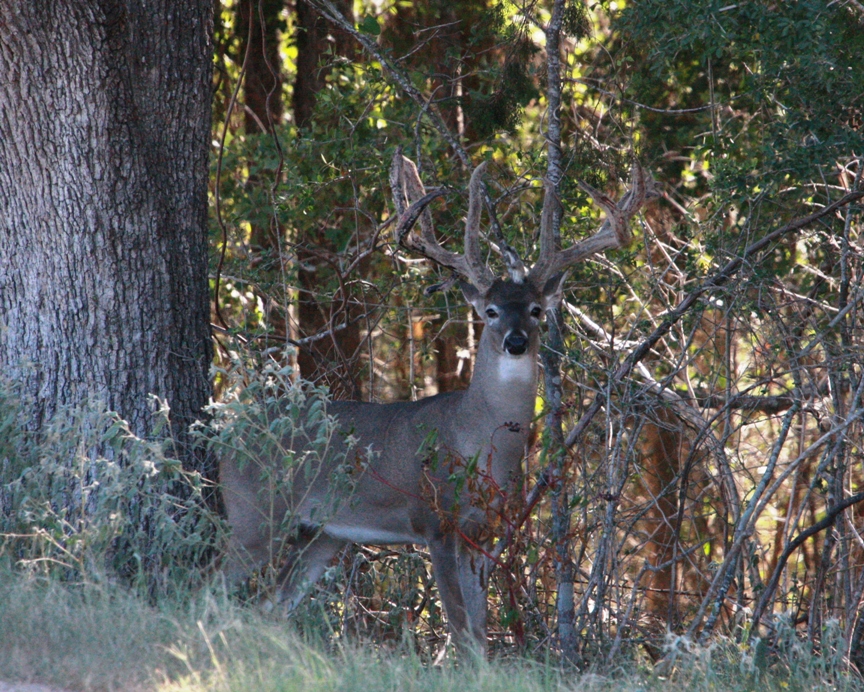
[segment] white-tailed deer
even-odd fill
[[[503,501],[503,492],[518,478],[535,410],[540,321],[546,310],[558,306],[567,267],[595,253],[630,243],[628,221],[645,201],[646,177],[638,165],[633,168],[632,187],[618,204],[587,185],[582,186],[607,215],[598,233],[560,252],[555,246],[552,218],[558,201],[547,190],[541,220],[539,258],[529,272],[507,244],[498,243],[508,268],[509,279],[496,278],[482,258],[479,241],[485,163],[478,166],[471,176],[463,255],[448,251],[436,240],[427,206],[436,193],[426,194],[414,164],[397,152],[391,171],[391,185],[399,219],[396,236],[401,244],[460,275],[460,288],[485,324],[478,346],[472,380],[467,390],[436,395],[419,401],[384,404],[334,401],[328,408],[344,431],[358,439],[354,449],[364,451],[351,497],[334,505],[327,495],[333,488],[328,480],[346,458],[339,441],[331,458],[307,483],[295,480],[290,498],[262,497],[268,469],[223,460],[220,472],[232,535],[226,571],[231,579],[241,578],[253,563],[261,564],[280,552],[279,542],[287,540],[266,523],[293,511],[291,542],[279,580],[282,599],[292,609],[346,543],[385,544],[410,543],[428,546],[434,574],[454,640],[461,651],[485,652],[488,564],[486,549],[492,544],[487,513]],[[454,481],[454,469],[475,474],[469,483]]]

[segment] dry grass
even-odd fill
[[[480,692],[554,691],[623,692],[662,690],[697,692],[712,690],[864,690],[858,679],[844,674],[832,660],[810,656],[804,649],[789,652],[789,659],[763,659],[724,641],[705,648],[683,648],[675,669],[666,677],[626,660],[623,669],[598,674],[569,671],[548,662],[510,660],[462,666],[450,660],[436,667],[423,661],[407,646],[386,650],[371,643],[332,640],[314,645],[301,639],[291,623],[274,620],[212,592],[202,592],[182,601],[151,606],[123,589],[103,585],[67,586],[26,577],[4,570],[0,584],[0,679],[45,684],[72,690],[160,690],[164,692],[322,690],[370,692],[374,690]]]

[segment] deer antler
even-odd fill
[[[548,186],[545,195],[541,219],[540,242],[540,256],[529,272],[529,279],[542,286],[548,278],[596,253],[629,245],[632,238],[629,228],[629,220],[641,208],[649,194],[648,190],[650,179],[638,163],[634,162],[631,172],[631,186],[618,203],[586,183],[579,181],[580,187],[591,196],[595,203],[604,210],[606,217],[600,229],[594,235],[563,250],[556,249],[553,234],[553,218],[557,201]]]
[[[483,175],[485,163],[480,164],[473,172],[469,186],[469,207],[465,225],[464,254],[447,251],[435,238],[431,216],[427,208],[429,203],[446,192],[442,189],[432,191],[427,194],[414,163],[397,150],[390,170],[390,183],[399,220],[395,233],[398,242],[406,248],[424,256],[445,267],[449,268],[471,282],[481,293],[485,293],[492,284],[495,278],[482,257],[479,239],[480,218],[483,204]],[[412,228],[419,221],[420,230],[419,234]]]
[[[395,234],[399,243],[408,249],[424,256],[466,278],[482,292],[488,290],[495,278],[481,255],[479,236],[480,219],[485,191],[482,179],[486,166],[483,162],[473,172],[469,186],[469,206],[465,227],[464,254],[447,251],[435,238],[431,216],[427,207],[435,199],[447,193],[443,188],[426,192],[414,162],[403,156],[399,148],[394,157],[390,173],[390,183],[399,220]],[[635,162],[631,172],[631,186],[618,203],[586,183],[579,181],[580,186],[607,215],[598,233],[563,250],[557,249],[554,236],[555,214],[561,206],[551,187],[547,185],[541,218],[540,241],[540,256],[527,275],[527,279],[542,287],[550,277],[596,253],[629,245],[632,238],[629,228],[629,220],[643,205],[649,194],[650,176]],[[525,276],[525,268],[518,255],[501,236],[498,246],[513,281],[520,284]],[[449,280],[426,290],[437,290],[453,283]],[[412,229],[419,221],[420,233]]]

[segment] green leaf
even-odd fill
[[[370,35],[377,36],[381,34],[381,28],[377,19],[371,15],[367,15],[358,26],[359,30]]]

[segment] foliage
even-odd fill
[[[539,439],[526,458],[525,489],[553,487],[509,533],[490,586],[491,648],[498,656],[572,662],[608,672],[621,661],[660,662],[656,671],[625,682],[637,690],[670,685],[702,689],[801,688],[858,685],[843,669],[864,665],[864,559],[859,505],[798,545],[792,542],[862,488],[862,276],[860,198],[780,235],[755,252],[753,242],[862,188],[863,35],[856,3],[650,0],[590,3],[566,2],[562,40],[562,245],[595,231],[600,219],[579,179],[619,199],[632,153],[652,173],[661,196],[641,215],[632,246],[584,263],[571,272],[563,308],[562,407],[563,434],[584,430],[564,449],[542,422],[553,403],[537,401]],[[404,253],[392,236],[387,166],[398,146],[418,162],[425,184],[451,190],[431,207],[439,239],[457,251],[470,171],[440,131],[447,128],[474,164],[487,159],[489,189],[507,241],[529,260],[537,249],[549,119],[543,33],[550,19],[550,3],[462,3],[457,17],[451,3],[366,3],[356,24],[423,98],[411,100],[373,54],[322,52],[315,116],[302,130],[287,116],[266,134],[246,132],[240,110],[226,111],[242,61],[230,22],[222,24],[214,139],[213,169],[212,282],[217,291],[217,399],[199,436],[218,455],[260,465],[279,497],[290,498],[293,473],[313,473],[338,441],[327,398],[407,399],[466,385],[479,326],[454,294],[422,292],[447,276]],[[169,591],[222,540],[218,521],[200,509],[201,481],[181,470],[167,448],[134,437],[116,416],[97,407],[63,412],[38,436],[19,419],[11,390],[0,396],[0,494],[4,560],[74,582],[129,581],[153,594]],[[286,638],[277,625],[224,601],[206,606],[202,635],[170,633],[194,649],[187,680],[170,674],[175,687],[315,685],[350,688],[356,680],[425,687],[462,685],[462,672],[423,670],[446,646],[442,610],[422,549],[363,549],[341,556],[294,619],[304,634],[320,634],[337,658]],[[495,687],[518,680],[528,689],[570,685],[558,670],[519,663],[508,675],[481,668],[473,685]],[[281,42],[287,99],[296,62],[293,15],[286,14]],[[568,652],[558,637],[562,595],[570,588],[577,644]],[[296,357],[289,343],[314,356],[316,384],[295,384]],[[104,439],[112,442],[113,458],[98,458],[89,449]],[[577,683],[600,690],[625,683],[597,677]],[[272,518],[290,537],[293,515],[288,510]],[[377,641],[374,654],[356,655],[353,641]],[[345,467],[338,488],[350,495],[351,475]],[[652,338],[625,378],[618,374]],[[297,316],[303,302],[317,319]]]
[[[626,3],[566,3],[562,44],[563,246],[596,230],[599,219],[578,179],[620,198],[632,152],[651,172],[663,197],[646,209],[631,247],[575,267],[567,286],[562,370],[565,436],[598,399],[603,407],[566,453],[544,430],[526,462],[526,488],[548,482],[550,463],[560,460],[556,504],[541,500],[503,553],[491,587],[492,648],[544,655],[556,639],[558,595],[570,564],[580,663],[612,663],[617,655],[673,657],[663,638],[669,630],[692,651],[710,652],[717,633],[776,652],[797,636],[833,652],[828,623],[839,622],[853,661],[864,662],[864,632],[858,610],[863,583],[859,510],[851,507],[834,525],[803,542],[787,564],[778,558],[797,536],[861,486],[861,311],[860,205],[851,204],[787,233],[748,257],[721,283],[710,284],[724,266],[765,235],[826,206],[861,186],[863,72],[856,68],[864,37],[855,5],[801,0],[786,3],[634,0]],[[543,39],[552,3],[468,3],[455,18],[443,3],[365,5],[359,28],[377,27],[376,44],[429,103],[412,102],[371,55],[321,56],[323,83],[312,124],[298,132],[288,115],[272,136],[249,136],[230,118],[219,187],[229,239],[223,304],[231,329],[259,343],[311,334],[291,320],[300,263],[319,256],[312,293],[326,318],[315,329],[338,346],[342,332],[326,331],[353,314],[361,346],[322,369],[356,379],[362,398],[391,400],[444,391],[468,367],[477,327],[452,295],[421,296],[421,288],[441,280],[435,268],[404,256],[389,234],[386,168],[397,145],[418,162],[428,187],[445,184],[457,191],[432,206],[438,236],[457,251],[468,172],[440,133],[441,122],[463,143],[474,164],[489,159],[489,187],[508,242],[528,259],[536,252],[548,120]],[[408,626],[433,648],[441,633],[436,594],[415,552],[364,550],[318,593],[335,629],[398,639]],[[279,248],[257,251],[249,229],[269,217],[285,232]],[[627,357],[669,319],[668,329],[626,378],[615,379]],[[775,572],[780,583],[754,631],[752,613]],[[280,305],[290,327],[281,333],[271,305]],[[699,292],[699,299],[673,321],[670,312]],[[556,525],[565,532],[560,545],[549,541]]]
[[[246,572],[253,576],[256,595],[267,595],[274,603],[277,572],[267,570],[269,566],[278,567],[285,561],[291,542],[300,530],[298,513],[303,494],[313,483],[326,482],[328,491],[305,520],[322,525],[351,499],[355,484],[367,461],[361,450],[355,450],[356,439],[339,429],[336,420],[327,410],[327,391],[295,379],[293,368],[282,366],[272,360],[252,366],[238,355],[232,367],[219,373],[223,381],[222,398],[208,407],[209,420],[195,431],[223,463],[230,463],[241,472],[254,471],[260,481],[260,520],[272,526],[276,535],[282,537],[266,565],[249,564]],[[237,554],[229,558],[245,561],[246,556]]]
[[[686,108],[708,103],[710,107],[679,119],[674,138],[695,143],[694,158],[705,160],[716,202],[730,202],[741,206],[767,200],[773,215],[783,217],[820,190],[841,161],[862,148],[860,95],[864,82],[855,62],[864,46],[861,30],[842,8],[828,9],[821,3],[804,0],[773,5],[759,2],[742,2],[723,8],[712,2],[655,2],[649,0],[632,4],[622,14],[619,26],[626,37],[635,68],[629,90],[636,100],[662,104],[668,108]],[[648,147],[669,141],[656,128],[668,120],[662,114],[641,113]]]
[[[77,408],[63,408],[37,432],[29,430],[14,386],[0,382],[0,426],[4,433],[0,461],[0,560],[31,572],[65,581],[91,583],[120,580],[154,595],[184,588],[199,569],[212,560],[222,522],[206,508],[202,495],[205,486],[199,474],[186,471],[171,453],[170,440],[160,439],[161,425],[155,426],[156,440],[144,440],[131,433],[126,422],[96,402]],[[154,414],[164,426],[169,412],[156,400]],[[110,457],[93,453],[104,446],[110,450]]]

